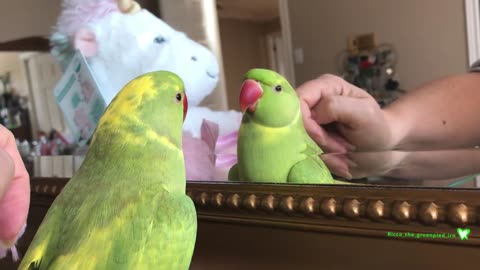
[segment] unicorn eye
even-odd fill
[[[191,59],[193,61],[197,61],[197,57],[196,56],[192,56]]]
[[[160,44],[165,42],[166,41],[165,38],[164,38],[160,36],[159,36],[155,38],[154,41],[156,43]]]

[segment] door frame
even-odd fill
[[[466,30],[467,37],[468,55],[468,60],[469,68],[476,60],[480,59],[480,0],[464,0],[465,8]]]
[[[291,27],[289,13],[289,0],[278,0],[281,27],[282,35],[284,42],[284,46],[285,56],[284,60],[285,70],[287,80],[295,87],[296,86],[295,77],[295,73],[293,57],[293,48],[291,32]]]
[[[467,38],[468,62],[468,68],[470,68],[474,62],[480,59],[480,0],[464,0],[465,8],[466,30]],[[476,176],[476,186],[480,188],[480,176]]]

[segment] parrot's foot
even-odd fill
[[[26,224],[24,224],[24,225],[13,242],[14,243],[5,243],[1,241],[0,242],[0,259],[1,259],[7,256],[9,249],[12,255],[12,258],[14,262],[18,261],[19,257],[18,252],[15,245],[18,240],[24,233],[26,228]]]
[[[1,259],[7,256],[8,251],[9,249],[12,255],[12,258],[14,262],[18,261],[19,258],[17,249],[16,249],[15,245],[14,245],[10,247],[3,247],[4,243],[0,243],[1,247],[0,248],[0,259]]]

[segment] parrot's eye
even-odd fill
[[[197,57],[196,56],[192,56],[191,59],[193,61],[197,61]]]
[[[276,85],[278,86],[274,86],[276,87],[274,88],[276,92],[281,92],[282,90],[282,86],[280,85]]]
[[[182,98],[182,95],[179,93],[176,94],[176,99],[177,103],[181,102]]]
[[[154,42],[159,44],[165,42],[166,41],[165,38],[164,38],[160,36],[158,38],[157,36],[154,40]]]

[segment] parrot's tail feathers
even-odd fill
[[[236,131],[219,137],[216,143],[216,146],[217,152],[222,152],[229,148],[234,147],[237,145],[238,135],[238,131]]]
[[[237,155],[233,154],[219,154],[221,155],[217,155],[215,166],[215,167],[220,168],[229,168],[236,164],[237,162]]]
[[[203,119],[201,127],[201,136],[202,140],[204,140],[212,151],[213,152],[215,151],[216,143],[219,133],[219,128],[218,124],[215,123],[205,119]]]

